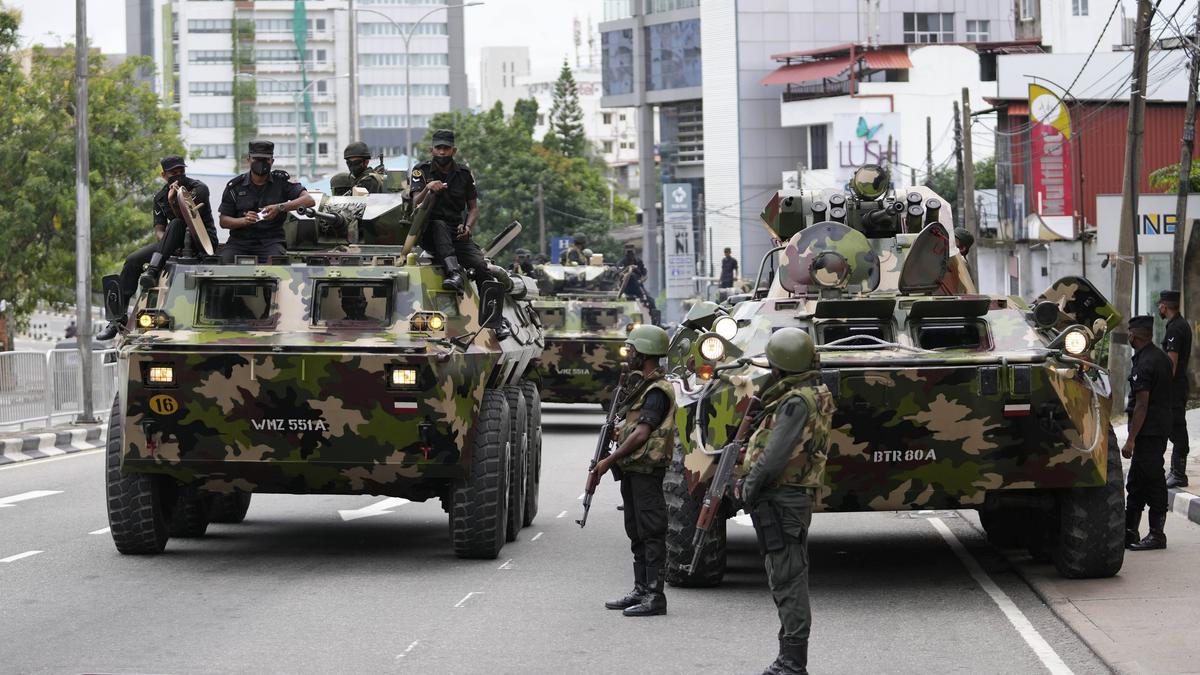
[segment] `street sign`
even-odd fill
[[[664,258],[666,274],[666,297],[671,298],[685,298],[695,294],[696,255],[693,244],[693,227],[692,186],[687,183],[664,183],[662,200],[664,215]]]
[[[556,237],[550,240],[550,257],[549,262],[553,264],[559,263],[562,255],[572,245],[572,237],[568,236]]]

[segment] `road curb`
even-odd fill
[[[1178,488],[1169,488],[1168,492],[1172,509],[1177,514],[1186,518],[1193,523],[1200,524],[1200,497],[1186,490]]]
[[[103,425],[82,427],[44,432],[25,436],[0,439],[0,466],[26,461],[96,449],[104,447]]]

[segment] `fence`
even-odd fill
[[[23,429],[28,425],[50,426],[82,412],[83,395],[82,372],[79,351],[74,349],[56,349],[45,353],[29,351],[0,352],[0,427],[17,427]],[[92,367],[93,377],[93,407],[98,414],[106,413],[117,390],[117,367],[114,350],[93,351]]]

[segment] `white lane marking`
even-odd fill
[[[498,569],[503,570],[508,570],[513,569],[512,564],[514,559],[509,559],[499,566]]]
[[[1052,675],[1070,675],[1074,672],[1068,667],[1034,627],[1025,615],[986,573],[975,559],[966,549],[946,524],[939,518],[929,518],[930,522],[978,584],[983,588]]]
[[[462,598],[459,602],[454,605],[455,608],[460,608],[473,596],[478,595],[483,593],[479,592],[472,591]]]
[[[404,651],[404,652],[396,656],[396,660],[402,659],[408,655],[419,643],[419,640],[414,640]]]
[[[564,510],[555,517],[558,519],[560,519],[566,516],[568,512]]]
[[[89,535],[99,535],[106,534],[110,532],[110,527],[105,527],[100,529],[89,532]]]
[[[0,559],[0,563],[9,563],[36,555],[41,553],[44,551],[36,550],[33,550]]]
[[[583,500],[586,495],[586,493],[581,493],[577,498],[577,500]]]
[[[4,471],[42,465],[48,463],[73,459],[85,456],[90,456],[102,452],[105,448],[97,448],[97,449],[68,454],[52,457],[18,462],[4,466],[0,466],[0,471]]]
[[[338,512],[343,521],[349,521],[376,516],[387,515],[392,508],[398,507],[409,502],[409,500],[395,497],[389,497],[368,506],[354,510],[339,510]]]
[[[62,491],[36,490],[7,497],[0,498],[0,508],[9,507],[19,502],[35,499],[62,493]]]
[[[545,532],[538,532],[529,540],[532,541],[530,542],[535,541],[541,537],[544,533]]]

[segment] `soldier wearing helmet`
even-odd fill
[[[569,265],[587,265],[587,259],[585,255],[586,239],[583,234],[577,233],[572,236],[572,246],[565,251],[562,255],[562,264]]]
[[[511,272],[524,275],[529,275],[533,273],[534,266],[530,259],[531,253],[528,249],[520,248],[516,251],[514,260],[510,267]]]
[[[761,395],[763,411],[749,440],[737,490],[754,524],[764,556],[767,576],[781,622],[778,657],[765,673],[807,673],[807,652],[812,614],[809,601],[807,540],[815,496],[822,483],[834,405],[833,396],[820,379],[818,360],[811,336],[800,328],[788,327],[775,332],[767,342],[766,355],[775,377],[772,385]]]
[[[666,331],[656,326],[642,325],[630,331],[624,346],[632,372],[626,395],[618,403],[617,449],[608,457],[599,462],[594,470],[598,479],[614,466],[619,469],[625,529],[630,541],[633,554],[634,588],[626,596],[605,602],[605,608],[622,610],[625,616],[650,616],[666,614],[665,581],[667,514],[662,481],[674,449],[674,389],[665,379],[658,361],[667,354],[669,341]]]
[[[351,194],[354,187],[364,188],[369,193],[384,193],[384,181],[382,175],[369,169],[370,151],[366,143],[358,140],[347,145],[344,151],[344,159],[349,172],[337,174],[330,179],[330,185],[331,193],[335,196],[342,196]]]

